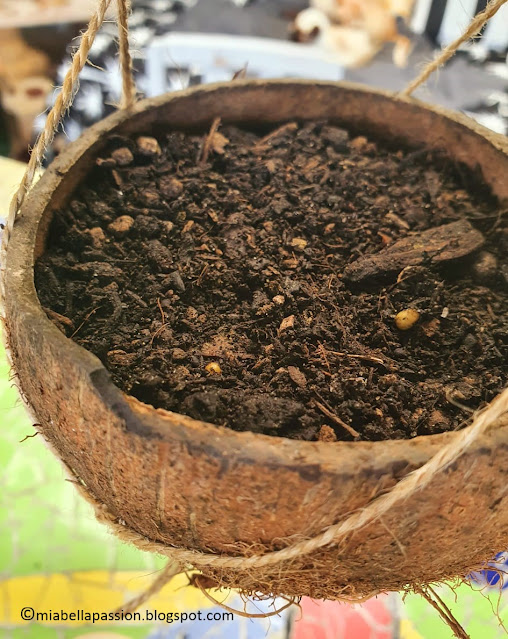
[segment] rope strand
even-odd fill
[[[12,201],[7,222],[6,233],[10,233],[19,210],[23,203],[27,193],[32,184],[36,171],[39,167],[46,151],[52,141],[65,113],[72,103],[79,84],[79,75],[85,64],[96,35],[104,20],[105,14],[112,0],[100,0],[97,9],[90,21],[88,27],[81,37],[79,48],[74,54],[70,68],[65,77],[61,91],[58,95],[54,105],[48,114],[44,129],[40,134],[32,151],[26,171],[23,177],[18,190]]]
[[[119,50],[121,73],[122,71],[122,99],[120,109],[126,109],[131,107],[135,100],[136,94],[135,84],[133,74],[133,63],[129,48],[129,36],[128,17],[131,11],[130,0],[117,0],[118,12]]]
[[[455,53],[461,44],[479,34],[484,26],[508,0],[491,0],[484,10],[475,17],[462,35],[453,42],[443,49],[439,56],[427,65],[417,77],[408,84],[404,90],[399,93],[400,96],[409,97],[418,87],[426,82],[430,75],[449,60]]]
[[[501,419],[508,414],[508,388],[485,409],[479,413],[471,425],[455,434],[452,440],[437,453],[425,464],[402,479],[387,493],[379,497],[343,521],[331,526],[321,533],[312,538],[295,543],[280,550],[248,557],[242,556],[231,556],[172,547],[149,539],[120,523],[103,505],[99,505],[82,485],[79,486],[81,494],[94,506],[97,519],[107,524],[120,539],[133,544],[145,551],[160,553],[182,564],[188,564],[201,569],[229,569],[246,571],[279,564],[313,552],[323,547],[338,543],[351,533],[365,527],[384,515],[398,503],[407,499],[430,483],[438,473],[446,468],[462,455],[468,447],[489,429],[499,423]]]

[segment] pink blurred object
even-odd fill
[[[291,639],[392,639],[396,636],[393,631],[396,626],[396,622],[388,606],[389,595],[381,595],[362,604],[348,604],[329,601],[319,601],[304,597],[301,601],[301,615],[296,613]]]

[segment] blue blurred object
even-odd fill
[[[483,587],[494,588],[497,590],[503,590],[508,589],[508,552],[506,551],[497,554],[492,562],[486,564],[493,569],[487,569],[471,573],[469,577],[470,581]]]

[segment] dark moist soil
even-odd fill
[[[424,150],[397,150],[325,123],[287,124],[270,132],[255,133],[215,123],[208,136],[163,131],[155,138],[110,138],[98,162],[66,208],[55,213],[47,250],[36,266],[36,286],[46,313],[67,335],[100,358],[120,388],[146,403],[230,428],[308,440],[408,438],[455,429],[501,390],[506,379],[508,354],[508,231],[505,214],[474,173]]]

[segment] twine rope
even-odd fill
[[[429,63],[415,79],[411,81],[399,95],[404,97],[408,97],[420,86],[425,83],[432,73],[445,64],[455,53],[463,43],[479,34],[484,26],[508,0],[491,0],[484,10],[480,13],[476,15],[461,36],[444,48],[437,58]]]
[[[114,612],[121,612],[126,613],[133,612],[150,599],[153,595],[157,594],[160,590],[176,576],[182,572],[182,568],[179,564],[169,561],[164,567],[160,573],[146,589],[137,596],[131,599],[125,604],[118,607]]]
[[[136,97],[136,91],[133,73],[133,63],[129,48],[129,34],[128,17],[131,9],[130,0],[117,0],[118,12],[119,48],[120,65],[122,76],[122,99],[120,105],[120,109],[127,109],[133,105]]]
[[[121,523],[102,505],[97,504],[82,484],[79,488],[85,497],[95,508],[97,518],[110,526],[119,538],[138,547],[142,550],[166,555],[172,560],[182,564],[187,564],[200,568],[248,570],[254,568],[268,567],[309,554],[325,546],[335,545],[349,534],[364,527],[383,516],[398,503],[407,499],[413,494],[427,486],[434,477],[461,456],[467,448],[490,428],[498,424],[502,417],[508,414],[508,389],[505,389],[491,404],[478,414],[472,424],[454,435],[452,441],[435,454],[427,463],[404,477],[387,493],[377,498],[365,507],[343,521],[333,525],[311,539],[300,541],[280,550],[248,557],[242,556],[231,556],[173,547],[147,538]]]
[[[72,104],[79,85],[79,74],[87,62],[89,53],[99,29],[104,21],[106,12],[111,4],[111,0],[98,0],[98,4],[85,32],[81,36],[80,44],[73,56],[71,65],[66,75],[61,89],[53,106],[48,114],[44,129],[40,134],[31,153],[27,168],[11,204],[3,239],[4,249],[9,239],[16,218],[34,179],[36,171],[40,167],[45,152],[51,143],[60,124],[66,112]],[[132,105],[135,99],[135,86],[132,67],[132,59],[130,55],[128,41],[128,16],[130,8],[130,0],[117,0],[118,10],[119,41],[120,61],[122,76],[123,91],[121,108],[126,108]]]

